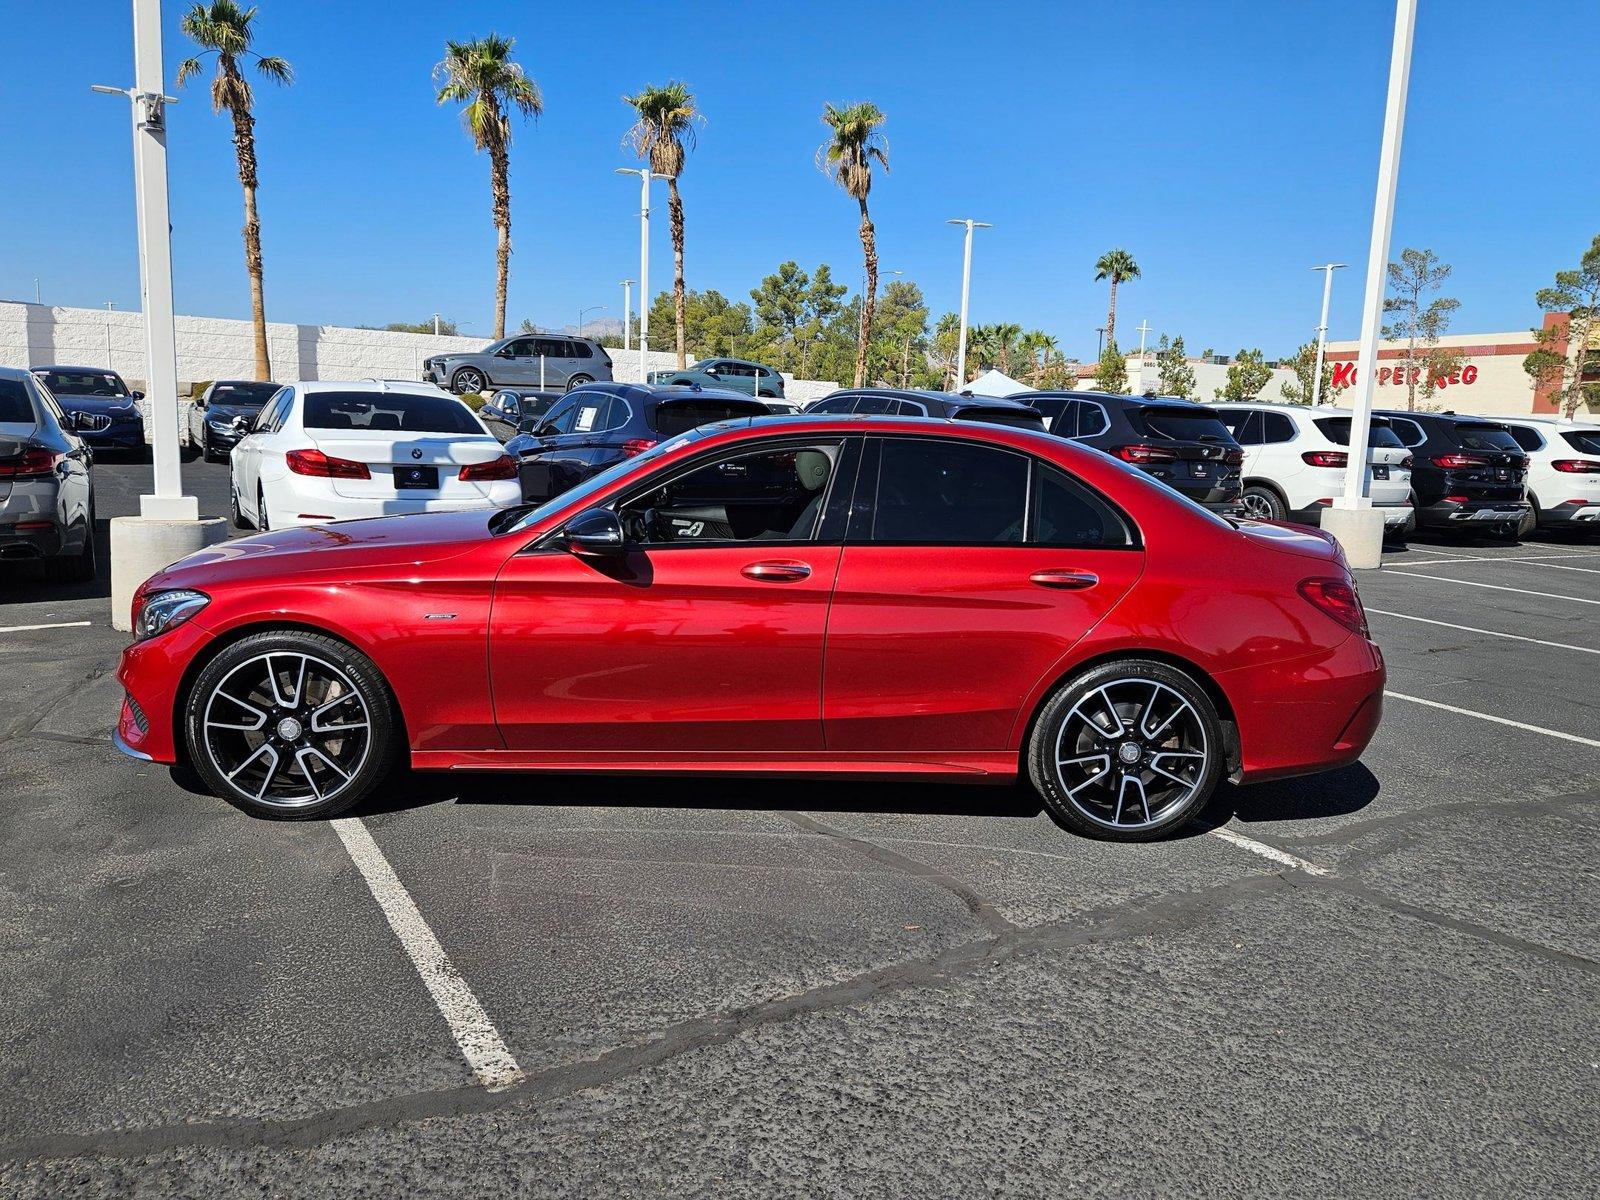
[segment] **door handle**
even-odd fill
[[[1031,574],[1030,581],[1038,586],[1060,589],[1083,589],[1095,586],[1099,581],[1097,575],[1091,572],[1067,569],[1044,569]]]
[[[806,563],[789,560],[750,563],[741,569],[741,575],[754,581],[780,583],[797,582],[807,579],[811,574],[811,567]]]

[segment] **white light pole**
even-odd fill
[[[631,288],[634,281],[630,279],[625,279],[620,283],[624,290],[624,351],[631,349]]]
[[[968,219],[948,219],[948,224],[965,226],[962,290],[961,295],[956,388],[960,388],[965,382],[965,372],[973,229],[978,228],[992,228],[991,224]]]
[[[1334,270],[1345,268],[1346,264],[1338,263],[1327,263],[1310,269],[1324,271],[1325,277],[1318,335],[1313,390],[1311,403],[1314,408],[1320,404],[1321,390],[1321,376],[1323,368],[1331,292],[1332,274]]]
[[[641,181],[640,288],[639,369],[641,386],[648,382],[647,359],[649,302],[648,281],[649,226],[650,204],[649,184],[653,176],[648,168],[616,168],[614,172],[621,174],[638,175]]]
[[[1396,192],[1415,23],[1416,0],[1397,0],[1389,79],[1364,296],[1356,382],[1357,397],[1353,407],[1343,494],[1324,515],[1323,526],[1343,545],[1348,563],[1355,568],[1375,568],[1381,564],[1383,515],[1372,508],[1367,492],[1369,428],[1376,384],[1376,362]]]
[[[601,311],[605,310],[607,306],[602,304],[580,308],[579,312],[577,330],[577,336],[581,338],[583,336],[585,317],[588,312]]]
[[[152,426],[154,493],[140,496],[140,517],[112,520],[112,619],[116,628],[129,628],[131,594],[140,582],[172,562],[226,535],[222,519],[200,521],[197,498],[183,494],[179,454],[176,364],[166,149],[165,96],[162,56],[160,0],[132,0],[135,83],[131,90],[97,86],[93,90],[128,96],[132,113],[136,209],[146,350],[146,409]]]

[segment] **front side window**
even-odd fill
[[[518,338],[506,344],[503,352],[506,356],[516,358],[536,356],[536,352],[534,339],[526,338]]]
[[[810,406],[806,411],[814,413],[827,414],[847,414],[853,412],[858,398],[854,396],[840,396],[827,398]]]
[[[839,442],[732,454],[690,470],[626,502],[618,511],[629,540],[651,546],[740,542],[806,542],[814,537],[830,482],[840,456]]]
[[[606,429],[606,413],[610,405],[611,397],[604,393],[578,393],[572,415],[570,429],[562,431],[578,434],[597,433]]]
[[[540,424],[538,431],[539,436],[563,435],[572,431],[581,398],[580,395],[568,399],[555,406]]]
[[[879,475],[870,538],[877,543],[988,545],[1019,543],[1024,539],[1030,462],[1025,455],[972,443],[905,438],[881,440]]]

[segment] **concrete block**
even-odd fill
[[[131,601],[138,586],[162,569],[195,552],[224,540],[227,535],[227,522],[220,518],[193,520],[165,520],[140,517],[121,517],[110,520],[111,583],[112,625],[125,632],[132,628]]]

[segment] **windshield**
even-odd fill
[[[1563,431],[1562,436],[1569,444],[1582,453],[1600,455],[1600,428],[1592,432],[1588,431]]]
[[[1175,440],[1232,443],[1232,436],[1217,415],[1202,409],[1189,409],[1174,407],[1149,407],[1142,409],[1140,414],[1147,432],[1154,436]]]
[[[231,381],[214,383],[210,393],[210,404],[244,408],[259,408],[276,393],[280,385],[270,382]]]
[[[464,403],[442,395],[434,396],[391,392],[313,391],[305,396],[303,425],[309,429],[368,431],[395,431],[483,436],[484,432]]]
[[[1520,445],[1506,428],[1495,425],[1459,424],[1455,426],[1456,437],[1462,447],[1470,450],[1523,452]]]
[[[123,382],[116,373],[107,371],[71,370],[50,370],[36,373],[48,390],[58,396],[81,396],[111,398],[126,397],[129,393]]]
[[[637,455],[623,459],[578,485],[536,506],[518,506],[496,513],[490,523],[490,533],[496,536],[521,532],[533,526],[555,511],[599,493],[641,464],[658,458],[667,451],[691,439],[691,434],[684,434],[670,440],[661,442]]]
[[[1349,417],[1314,418],[1314,423],[1329,440],[1340,445],[1349,445],[1352,422]],[[1374,448],[1405,448],[1403,444],[1387,421],[1375,418],[1369,424],[1369,447]]]

